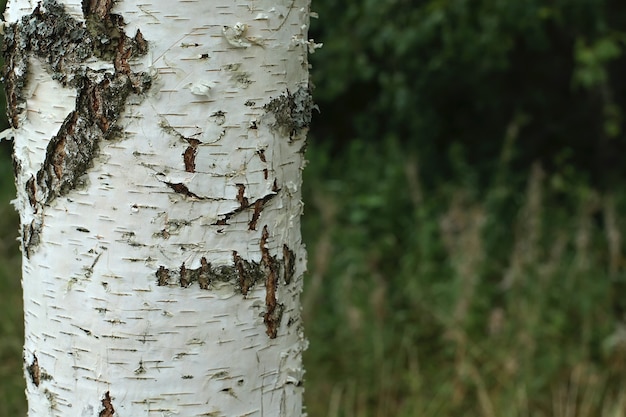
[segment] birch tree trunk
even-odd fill
[[[14,146],[18,209],[21,219],[25,321],[25,366],[29,416],[131,417],[146,416],[298,416],[302,414],[302,352],[305,347],[299,303],[306,254],[300,236],[302,152],[312,108],[308,85],[307,36],[310,0],[148,0],[141,2],[126,0],[9,0],[5,28],[5,81]]]

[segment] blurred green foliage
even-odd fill
[[[331,143],[334,151],[345,148],[352,139],[377,142],[394,137],[404,146],[418,151],[420,164],[428,175],[425,179],[427,187],[452,174],[448,152],[453,143],[476,170],[481,185],[486,186],[501,149],[506,130],[512,121],[523,115],[526,121],[521,130],[522,142],[515,148],[514,167],[521,170],[539,159],[547,169],[557,170],[568,164],[602,188],[626,171],[618,156],[626,152],[623,113],[626,98],[623,71],[626,60],[623,52],[626,33],[626,3],[616,0],[420,0],[349,0],[341,2],[318,0],[312,4],[321,17],[312,25],[312,35],[325,46],[312,56],[317,100],[322,113],[312,132],[315,139]]]

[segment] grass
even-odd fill
[[[307,406],[310,416],[352,417],[413,416],[626,416],[626,327],[622,324],[624,267],[623,246],[625,196],[609,192],[601,194],[585,186],[582,180],[564,187],[537,164],[528,170],[525,187],[516,187],[505,157],[498,168],[500,175],[480,191],[470,167],[459,162],[456,177],[426,190],[415,158],[397,144],[371,145],[355,143],[345,159],[335,162],[313,147],[305,180],[307,209],[303,231],[309,244],[310,270],[303,300],[305,317],[311,348],[305,355],[307,374]]]
[[[507,148],[495,169],[491,183],[481,185],[461,156],[455,154],[457,171],[448,181],[435,181],[419,170],[418,157],[394,142],[379,144],[354,143],[342,155],[332,155],[313,142],[307,155],[311,162],[305,173],[305,213],[303,230],[309,249],[309,270],[302,302],[310,348],[305,354],[307,411],[311,417],[455,416],[506,417],[619,417],[626,416],[626,350],[624,245],[626,194],[619,189],[601,193],[586,186],[581,179],[546,173],[538,163],[523,173],[511,171]],[[6,202],[12,198],[10,163],[4,158],[0,164],[0,231],[0,290],[2,294],[0,329],[0,415],[25,415],[21,363],[21,299],[15,238],[18,219]]]

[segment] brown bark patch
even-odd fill
[[[161,265],[157,271],[156,273],[157,281],[157,285],[160,286],[167,286],[169,283],[169,269],[168,269]]]
[[[238,189],[237,200],[240,204],[240,208],[243,209],[247,208],[249,205],[248,199],[245,196],[245,185],[243,184],[236,184],[236,185]]]
[[[179,282],[181,287],[188,287],[191,283],[191,271],[190,271],[185,267],[185,263],[182,263],[181,267],[180,268],[180,277]]]
[[[108,16],[113,5],[113,0],[82,0],[82,9],[85,16],[94,14],[101,18],[104,18]]]
[[[110,395],[110,391],[106,391],[104,398],[101,401],[103,408],[99,413],[99,417],[111,417],[113,416],[115,412]]]
[[[186,172],[191,172],[191,173],[195,172],[195,161],[197,154],[197,147],[201,142],[196,139],[183,137],[182,135],[178,134],[182,138],[186,140],[190,144],[183,153],[183,160]]]
[[[295,270],[295,255],[293,251],[285,244],[283,246],[283,269],[284,273],[283,276],[285,284],[290,284],[294,274]]]
[[[201,265],[200,270],[198,274],[198,282],[201,289],[208,289],[211,281],[211,265],[207,261],[205,257],[201,257]]]
[[[33,383],[36,387],[38,387],[41,381],[41,372],[36,355],[33,355],[33,360],[29,366],[28,365],[27,370],[30,376]]]
[[[195,159],[197,152],[197,150],[192,146],[188,146],[184,152],[183,154],[183,158],[186,172],[194,173],[195,171]]]
[[[247,295],[251,287],[262,277],[262,273],[258,264],[244,260],[236,251],[233,251],[233,255],[234,267],[238,277],[238,285],[241,292],[244,297]]]
[[[266,295],[265,299],[266,307],[266,311],[264,315],[264,322],[266,326],[266,334],[272,339],[277,337],[278,328],[282,317],[283,305],[277,302],[276,293],[278,282],[278,262],[269,253],[268,244],[269,232],[266,224],[263,229],[260,241],[260,248],[262,255],[262,263],[265,269],[266,275],[265,285],[266,289]]]

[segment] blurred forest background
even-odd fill
[[[626,224],[626,2],[619,0],[313,0],[313,8],[321,18],[312,21],[311,37],[325,45],[311,56],[313,81],[320,113],[315,115],[306,156],[304,234],[310,253],[303,304],[310,349],[305,353],[307,409],[311,417],[455,416],[522,417],[626,416],[626,269],[624,251]],[[25,410],[21,364],[22,321],[16,215],[8,202],[14,196],[9,144],[4,143],[0,164],[0,416],[20,416]]]

